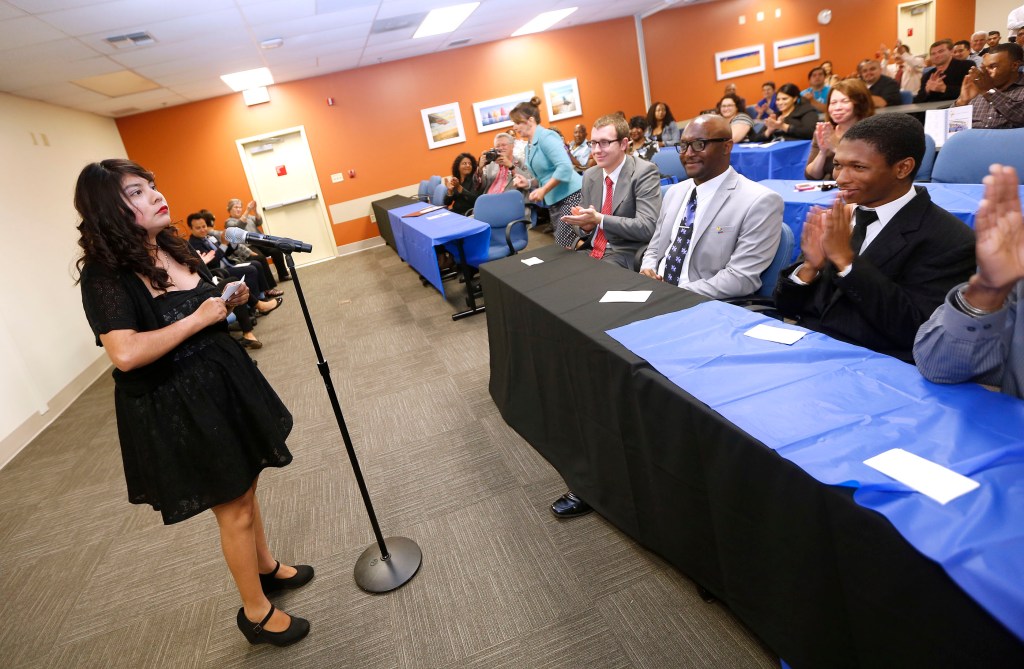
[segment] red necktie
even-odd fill
[[[595,258],[600,259],[604,256],[607,244],[607,240],[603,231],[603,227],[598,227],[592,243],[593,249],[590,255]],[[601,215],[610,215],[612,212],[613,188],[613,183],[610,177],[606,176],[605,181],[606,186],[604,199],[601,211]]]
[[[895,80],[898,84],[902,84],[902,79],[904,67],[901,63],[896,73]]]

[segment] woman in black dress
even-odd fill
[[[475,201],[479,195],[475,178],[477,163],[475,157],[468,153],[460,153],[453,162],[452,169],[452,176],[444,178],[444,182],[447,188],[447,192],[444,198],[444,205],[455,213],[464,215],[473,208]]]
[[[115,366],[115,406],[129,501],[159,509],[165,524],[176,523],[211,508],[219,525],[222,550],[243,602],[235,621],[250,643],[285,645],[302,639],[309,631],[309,622],[276,609],[265,596],[273,591],[302,586],[314,577],[309,566],[290,567],[276,561],[267,544],[255,491],[258,477],[264,467],[283,467],[292,461],[285,442],[293,424],[291,415],[241,346],[228,335],[225,320],[229,310],[248,301],[248,290],[243,282],[225,302],[198,255],[175,233],[166,203],[147,170],[128,160],[112,159],[88,165],[78,177],[75,196],[83,254],[78,263],[84,308],[93,331]]]

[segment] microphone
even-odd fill
[[[229,227],[224,230],[224,237],[227,242],[234,244],[244,243],[259,246],[276,248],[285,253],[300,252],[312,252],[312,245],[297,240],[258,233],[248,232],[238,227]]]

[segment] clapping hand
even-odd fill
[[[944,79],[945,74],[935,71],[931,76],[926,83],[925,88],[928,92],[944,93],[946,90],[946,85]]]
[[[207,264],[214,260],[216,256],[216,251],[211,249],[211,250],[204,252],[199,254],[203,262]]]
[[[813,281],[824,266],[826,258],[822,244],[823,228],[822,218],[826,211],[820,207],[815,206],[808,212],[802,229],[800,242],[803,259],[803,263],[798,270],[798,276],[805,284]]]
[[[822,215],[822,249],[827,259],[841,271],[853,263],[854,253],[851,245],[852,229],[851,222],[854,205],[846,206],[838,196],[830,209],[824,211]]]
[[[590,232],[601,221],[597,211],[593,206],[585,208],[576,206],[571,208],[571,215],[563,216],[561,220],[567,224],[579,227],[585,232]]]
[[[979,206],[975,220],[977,273],[971,277],[969,287],[964,296],[970,304],[982,309],[993,310],[1000,308],[1015,284],[1024,277],[1024,224],[1018,187],[1018,176],[1014,168],[996,164],[990,167],[991,175],[984,177],[985,195]]]
[[[820,151],[830,154],[835,154],[835,149],[834,143],[835,137],[835,133],[832,124],[827,122],[820,122],[816,124],[815,133],[815,138]]]
[[[772,132],[779,130],[784,122],[776,117],[778,116],[773,112],[769,112],[768,116],[764,121],[766,127]]]

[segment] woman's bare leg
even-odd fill
[[[255,483],[253,489],[253,526],[259,572],[263,574],[267,574],[273,571],[277,562],[269,548],[265,533],[258,500],[255,495]],[[293,567],[282,563],[275,576],[283,578],[289,578],[297,573]]]

